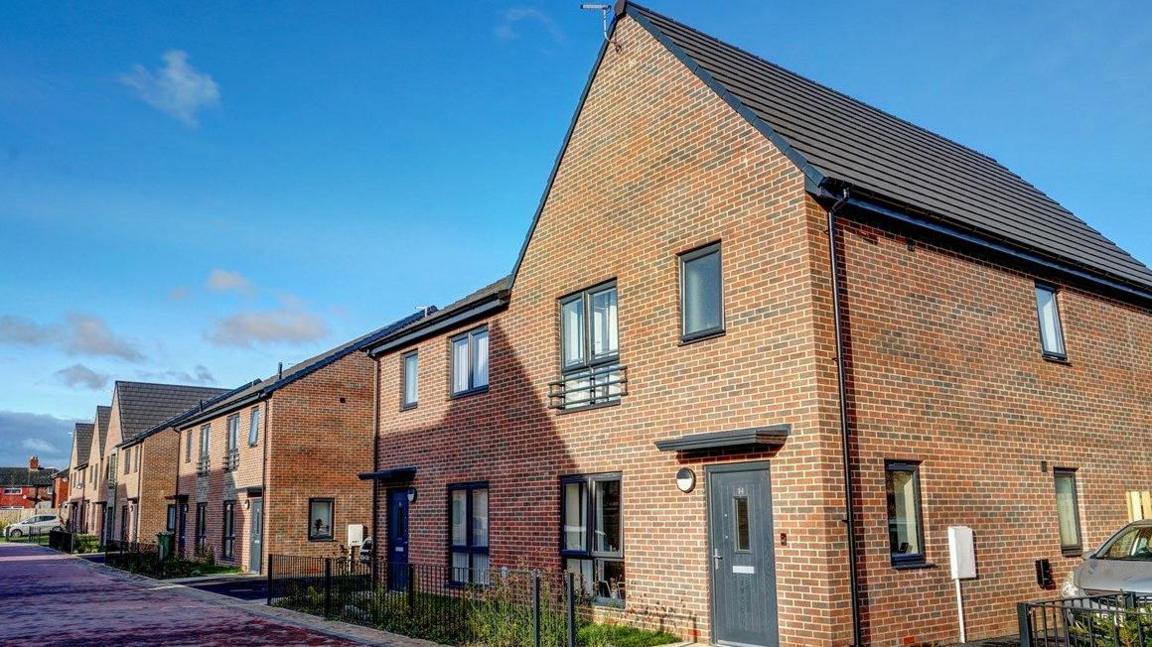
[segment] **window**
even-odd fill
[[[142,444],[135,446],[136,457],[133,465],[133,472],[138,474],[142,458]]]
[[[240,416],[238,414],[230,416],[227,420],[227,431],[226,450],[230,453],[238,448],[238,433]]]
[[[618,361],[619,351],[617,289],[615,282],[610,282],[561,299],[559,303],[560,308],[561,368],[563,376],[563,403],[560,408],[568,409],[616,401],[622,394],[622,376]]]
[[[1057,300],[1057,293],[1054,287],[1041,284],[1037,284],[1035,289],[1042,347],[1044,356],[1060,359],[1066,358],[1066,353]]]
[[[234,555],[235,535],[234,531],[235,513],[235,501],[224,501],[223,508],[222,559],[233,559]]]
[[[333,517],[334,499],[327,498],[323,499],[309,499],[308,534],[309,540],[318,541],[327,541],[333,539]]]
[[[1079,556],[1082,552],[1082,546],[1078,508],[1078,502],[1076,472],[1072,469],[1054,469],[1055,490],[1059,525],[1059,534],[1061,549],[1066,555]]]
[[[891,559],[894,565],[923,563],[925,558],[920,500],[919,463],[888,461],[886,465],[886,492]]]
[[[209,423],[201,426],[200,431],[200,459],[207,459],[209,455],[211,427]]]
[[[9,495],[17,494],[17,495],[22,493],[22,488],[18,487],[4,487],[4,494]]]
[[[623,606],[625,599],[625,569],[623,550],[622,489],[620,474],[564,477],[561,481],[561,554],[565,559],[566,570],[576,574],[586,592],[599,604]]]
[[[192,452],[193,442],[193,431],[190,429],[186,431],[185,437],[185,455],[184,462],[190,462]]]
[[[1152,561],[1152,526],[1131,526],[1118,533],[1095,557],[1099,559],[1134,561]]]
[[[123,474],[129,474],[131,470],[132,456],[132,449],[130,448],[125,450],[124,451],[124,467]]]
[[[250,412],[250,419],[248,441],[249,446],[254,446],[258,443],[259,439],[260,415],[260,411],[259,407],[253,407]]]
[[[167,506],[166,527],[167,532],[175,532],[176,528],[176,513],[177,509],[175,504],[170,504]]]
[[[200,502],[196,504],[196,531],[195,540],[198,547],[202,546],[206,542],[207,516],[207,503]]]
[[[418,353],[414,351],[403,356],[403,397],[402,408],[408,408],[415,407],[418,402]]]
[[[482,391],[488,388],[488,332],[486,326],[455,337],[451,340],[452,390],[453,397]]]
[[[721,333],[724,329],[722,285],[721,250],[718,242],[705,247],[680,255],[680,275],[682,340],[690,340]]]
[[[489,491],[486,483],[448,486],[451,536],[450,554],[452,570],[452,582],[460,584],[488,585],[489,581]]]

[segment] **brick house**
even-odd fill
[[[66,468],[57,472],[53,477],[53,493],[50,507],[63,511],[68,500],[70,489],[69,484],[70,468]]]
[[[1047,559],[1058,583],[1086,548],[1097,545],[1127,521],[1126,490],[1149,490],[1152,470],[1146,433],[1152,424],[1152,271],[1072,214],[990,158],[909,124],[636,5],[619,3],[609,42],[604,43],[512,276],[367,346],[377,365],[377,454],[374,468],[377,559],[451,565],[458,581],[486,584],[494,567],[517,565],[571,570],[606,615],[639,624],[660,625],[693,640],[757,645],[934,644],[958,640],[954,587],[948,570],[947,528],[962,524],[975,530],[979,578],[962,584],[969,638],[1014,634],[1016,601],[1054,596],[1034,578],[1034,561]]]
[[[27,466],[11,467],[0,467],[0,509],[9,508],[41,508],[50,507],[53,500],[54,480],[57,470],[40,466],[38,457],[32,455]]]
[[[355,475],[372,468],[374,363],[361,352],[365,345],[422,316],[422,312],[280,371],[269,379],[253,381],[164,424],[172,431],[164,435],[178,445],[175,469],[176,491],[169,505],[168,518],[173,520],[182,554],[191,558],[196,552],[211,552],[217,562],[235,563],[243,572],[262,572],[268,553],[332,557],[349,544],[348,525],[371,526],[372,490]]]
[[[84,478],[83,494],[86,502],[81,518],[83,532],[97,536],[103,541],[111,512],[108,506],[109,494],[109,468],[106,451],[112,407],[98,404],[93,421],[94,428],[88,453],[88,473]]]
[[[64,500],[63,513],[69,529],[76,532],[81,532],[85,530],[88,496],[86,481],[89,475],[89,453],[91,449],[95,424],[91,423],[75,422],[69,461],[68,490]]]

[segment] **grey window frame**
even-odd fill
[[[680,306],[680,318],[681,342],[688,342],[724,334],[726,329],[724,286],[723,255],[721,241],[716,241],[678,255]],[[686,330],[687,322],[686,318],[687,312],[686,302],[688,297],[685,287],[685,265],[691,262],[713,254],[717,255],[719,267],[719,326],[690,332]]]
[[[419,400],[419,350],[414,350],[401,355],[401,410],[407,410],[417,407]],[[408,381],[410,377],[415,380],[414,389],[415,398],[411,401],[408,400]],[[409,360],[415,359],[414,372],[410,374],[409,369]],[[454,375],[452,375],[452,383],[454,386]],[[489,345],[492,339],[489,336]]]
[[[308,534],[308,540],[312,542],[331,542],[335,541],[335,498],[331,497],[313,497],[308,500],[307,528]],[[330,516],[329,525],[329,531],[327,535],[314,534],[312,527],[313,509],[313,505],[317,502],[327,502],[329,505],[329,512]]]
[[[186,434],[185,451],[185,455],[184,462],[186,463],[190,462],[192,453],[193,439],[193,429],[188,429]]]
[[[259,405],[251,408],[249,414],[249,422],[248,447],[254,447],[259,443],[261,418],[262,417]]]
[[[559,320],[559,362],[561,374],[568,374],[618,362],[620,330],[619,323],[619,293],[617,280],[613,278],[584,289],[565,295],[557,300],[557,309]],[[591,296],[609,290],[615,291],[617,312],[616,323],[617,350],[595,356],[592,351],[593,339],[591,308]],[[564,347],[566,336],[566,323],[563,314],[564,305],[577,300],[581,301],[582,320],[584,329],[581,341],[582,347],[582,360],[578,363],[565,364]]]
[[[488,325],[484,324],[450,338],[448,346],[449,356],[449,390],[453,399],[488,392],[491,381],[491,336],[488,329]],[[488,375],[487,384],[475,386],[476,349],[474,339],[478,333],[483,333],[487,336],[488,342],[487,350],[488,356]],[[455,391],[456,359],[454,349],[456,342],[462,339],[467,339],[468,351],[467,355],[468,359],[467,373],[468,379],[468,387],[460,391]]]
[[[483,586],[485,583],[475,581],[476,570],[474,564],[474,556],[478,554],[483,555],[490,555],[491,533],[491,515],[492,505],[491,490],[487,481],[482,482],[458,483],[447,485],[448,541],[448,561],[450,573],[450,583],[457,585]],[[488,540],[488,545],[482,547],[474,545],[474,491],[483,490],[487,493],[489,519]],[[457,491],[466,491],[464,516],[465,528],[465,545],[458,545],[453,543],[452,532],[452,494]],[[468,581],[457,580],[455,574],[456,568],[452,566],[452,558],[454,554],[468,554]],[[489,574],[492,568],[489,562]]]
[[[622,472],[609,472],[605,473],[567,475],[560,478],[559,491],[560,520],[559,531],[559,544],[562,563],[566,565],[569,559],[590,561],[595,574],[597,561],[625,562],[625,546],[626,542],[623,476]],[[595,504],[595,483],[617,481],[620,489],[620,545],[618,551],[595,551],[597,510]],[[582,484],[585,499],[584,508],[587,518],[585,524],[585,546],[583,550],[567,549],[564,533],[567,522],[564,494],[565,486],[571,484]],[[619,607],[620,601],[593,595],[592,602],[597,605]],[[627,570],[625,565],[625,581],[627,581]]]
[[[227,500],[223,502],[222,535],[221,558],[228,560],[235,560],[235,500]]]
[[[889,475],[894,472],[912,472],[915,504],[917,539],[920,552],[911,554],[893,552],[890,539],[889,548],[891,563],[894,567],[907,566],[917,566],[926,564],[926,547],[924,539],[924,521],[920,472],[921,462],[909,460],[885,460],[885,492],[887,488]],[[892,528],[893,519],[887,505],[887,495],[885,499],[887,527]]]
[[[1074,544],[1064,544],[1063,539],[1059,537],[1059,526],[1056,528],[1062,554],[1066,556],[1077,557],[1083,555],[1083,533],[1079,511],[1078,478],[1076,468],[1058,467],[1053,469],[1053,480],[1054,494],[1057,480],[1061,478],[1070,478],[1072,486],[1073,517],[1078,541]],[[1059,524],[1059,508],[1057,504],[1057,516]]]
[[[236,413],[227,417],[226,422],[226,453],[239,448],[239,430],[240,414]]]
[[[1062,361],[1067,361],[1067,348],[1066,339],[1064,334],[1060,304],[1060,289],[1053,284],[1037,281],[1033,292],[1040,344],[1043,357]],[[1060,346],[1060,350],[1051,350],[1045,347],[1044,317],[1040,305],[1039,292],[1045,291],[1051,295],[1053,307],[1055,312],[1055,329],[1053,333]]]
[[[207,423],[199,426],[200,438],[200,449],[199,458],[205,458],[210,456],[210,450],[211,424]]]

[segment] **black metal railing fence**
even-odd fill
[[[577,647],[579,629],[593,620],[590,600],[571,574],[523,569],[473,569],[424,564],[370,564],[351,559],[270,555],[267,572],[269,604],[450,645],[485,645],[495,647]]]
[[[1051,601],[1021,603],[1017,605],[1021,647],[1152,647],[1152,598],[1128,593],[1092,596]]]

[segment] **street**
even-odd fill
[[[216,605],[182,591],[174,585],[146,579],[130,579],[79,559],[37,546],[0,543],[0,602],[5,610],[0,627],[0,645],[309,645],[340,646],[357,644],[274,620],[254,617],[240,610]]]

